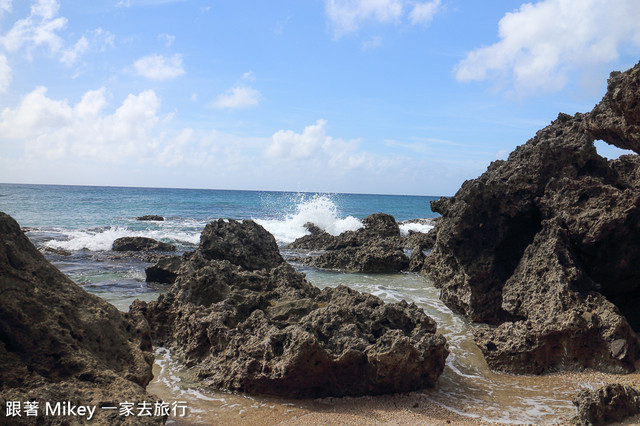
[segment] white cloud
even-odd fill
[[[230,109],[247,108],[257,106],[260,100],[260,93],[256,90],[249,86],[243,85],[238,85],[229,89],[226,93],[219,95],[217,99],[210,104],[211,107],[221,109]]]
[[[38,0],[31,6],[29,16],[23,19],[17,20],[5,34],[0,35],[0,46],[9,53],[20,52],[31,58],[35,48],[42,47],[48,48],[49,52],[66,65],[72,65],[77,62],[80,57],[87,52],[92,44],[113,45],[114,38],[112,34],[99,28],[95,30],[86,32],[87,37],[83,36],[70,47],[65,47],[66,44],[60,34],[65,29],[68,22],[66,18],[58,16],[60,6],[58,0]],[[11,1],[0,0],[0,11],[11,11]]]
[[[318,120],[315,124],[305,127],[302,133],[297,133],[291,130],[281,130],[275,133],[272,137],[271,143],[265,151],[265,155],[268,159],[295,163],[299,168],[324,168],[329,167],[333,169],[349,170],[367,165],[371,159],[370,155],[358,150],[360,140],[349,140],[335,139],[326,134],[326,120]]]
[[[571,0],[544,0],[534,4],[527,3],[522,5],[519,10],[505,15],[498,23],[500,42],[473,50],[455,68],[456,78],[461,81],[476,81],[492,79],[511,86],[517,93],[524,94],[540,91],[553,92],[563,88],[572,72],[610,62],[618,58],[618,48],[623,45],[640,47],[640,10],[637,0],[618,0],[614,4],[606,0],[585,0],[578,2]]]
[[[9,67],[7,59],[4,55],[0,54],[0,93],[4,93],[10,84],[12,78],[10,65]]]
[[[182,64],[182,59],[180,55],[176,54],[170,57],[166,57],[158,54],[152,54],[136,61],[133,66],[136,73],[139,75],[152,80],[167,80],[175,78],[185,74],[185,71]]]
[[[416,2],[408,0],[325,0],[325,9],[336,38],[340,37],[348,33],[357,31],[366,22],[379,23],[401,23],[405,17],[407,9],[412,9],[407,16],[412,24],[424,24],[429,22],[439,10],[440,0],[434,0],[427,2]]]
[[[9,52],[14,52],[19,50],[26,46],[28,56],[32,47],[44,45],[49,47],[50,51],[54,53],[59,51],[63,45],[62,38],[56,33],[66,27],[67,19],[63,17],[56,17],[60,6],[56,0],[40,0],[31,6],[30,14],[27,18],[16,21],[8,33],[0,37],[0,44]]]
[[[160,100],[152,90],[144,91],[136,95],[130,94],[114,112],[110,114],[104,112],[107,105],[106,88],[86,92],[75,105],[70,105],[67,100],[58,101],[47,97],[47,88],[39,87],[23,98],[17,107],[4,109],[0,115],[0,133],[7,139],[14,139],[23,143],[26,154],[30,157],[53,159],[82,158],[113,162],[154,156],[162,138],[162,133],[156,128],[161,119],[159,115]]]
[[[0,17],[3,12],[7,12],[10,13],[12,9],[12,0],[0,0]]]
[[[78,41],[72,48],[64,50],[60,60],[67,65],[71,65],[75,63],[79,57],[83,55],[87,51],[89,47],[89,43],[87,39],[83,36]]]
[[[441,0],[433,0],[433,1],[422,3],[418,3],[414,4],[409,16],[411,23],[415,25],[418,24],[427,24],[432,20],[439,10],[441,2]]]
[[[158,39],[164,42],[166,47],[171,47],[171,46],[175,40],[176,37],[175,36],[164,33],[158,35]]]

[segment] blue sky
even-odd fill
[[[481,175],[491,161],[503,158],[561,113],[588,112],[603,96],[609,71],[627,69],[640,61],[640,9],[637,0],[545,0],[529,3],[518,1],[402,0],[282,0],[270,1],[158,0],[0,0],[0,182],[439,195],[452,195],[465,180]]]

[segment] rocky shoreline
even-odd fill
[[[392,394],[417,391],[436,386],[449,352],[445,338],[436,331],[437,323],[412,302],[384,303],[380,298],[344,287],[318,289],[283,258],[273,236],[253,221],[217,220],[204,227],[197,250],[180,256],[152,255],[159,261],[147,270],[147,280],[172,283],[170,291],[151,303],[136,301],[126,314],[80,288],[45,259],[10,216],[0,212],[0,416],[8,417],[15,401],[64,401],[93,408],[91,423],[102,424],[126,423],[131,421],[103,408],[124,400],[134,403],[158,403],[158,398],[144,390],[152,378],[153,346],[162,345],[171,349],[204,387],[293,398],[316,398]],[[432,210],[441,214],[433,231],[402,236],[394,217],[379,212],[363,219],[364,228],[333,236],[308,223],[309,235],[290,244],[288,249],[311,255],[295,259],[314,268],[370,273],[419,272],[431,278],[441,292],[440,299],[454,311],[481,325],[474,328],[474,339],[491,370],[516,374],[541,374],[590,370],[617,374],[634,372],[640,359],[640,269],[640,157],[632,154],[608,161],[597,154],[593,141],[598,139],[640,153],[640,63],[625,73],[612,73],[605,97],[589,114],[561,115],[504,160],[493,162],[482,176],[464,183],[455,196],[432,202]],[[640,394],[634,387],[612,384],[575,395],[576,424],[604,424],[637,414]],[[149,251],[171,252],[176,248],[143,238],[120,240],[112,249],[134,257]],[[165,423],[166,414],[135,419],[137,423]],[[160,216],[145,216],[138,219],[160,221]],[[43,423],[57,423],[53,417]]]

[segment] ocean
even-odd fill
[[[150,265],[143,257],[124,256],[110,250],[114,240],[126,236],[143,236],[175,244],[179,252],[196,249],[200,233],[208,222],[220,218],[255,220],[273,234],[286,257],[286,244],[306,234],[305,223],[312,222],[334,235],[361,227],[361,219],[373,213],[382,212],[393,215],[400,224],[401,232],[429,230],[429,225],[404,221],[438,217],[430,208],[430,202],[440,197],[392,195],[336,194],[180,189],[0,184],[0,210],[16,219],[30,239],[54,265],[86,290],[103,298],[124,312],[135,298],[150,302],[169,289],[164,285],[146,283],[144,268]],[[524,377],[492,373],[472,339],[474,325],[450,310],[438,298],[439,292],[427,278],[416,274],[361,274],[324,271],[300,265],[295,265],[315,286],[323,287],[344,284],[356,290],[373,294],[388,302],[404,300],[415,303],[436,320],[439,330],[447,339],[451,353],[437,387],[423,392],[428,399],[466,416],[493,421],[524,423],[553,423],[575,412],[570,399],[585,383],[552,376]],[[280,421],[296,414],[300,402],[237,395],[200,389],[181,374],[181,367],[165,348],[156,348],[156,377],[148,388],[166,399],[186,400],[192,408],[194,422],[234,422],[247,415],[259,419],[266,411],[279,413]],[[150,214],[163,216],[165,221],[137,221],[136,217]]]

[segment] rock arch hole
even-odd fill
[[[634,151],[622,149],[610,144],[609,144],[602,140],[597,140],[593,142],[599,155],[609,160],[616,159],[623,155],[630,154],[635,154]]]

